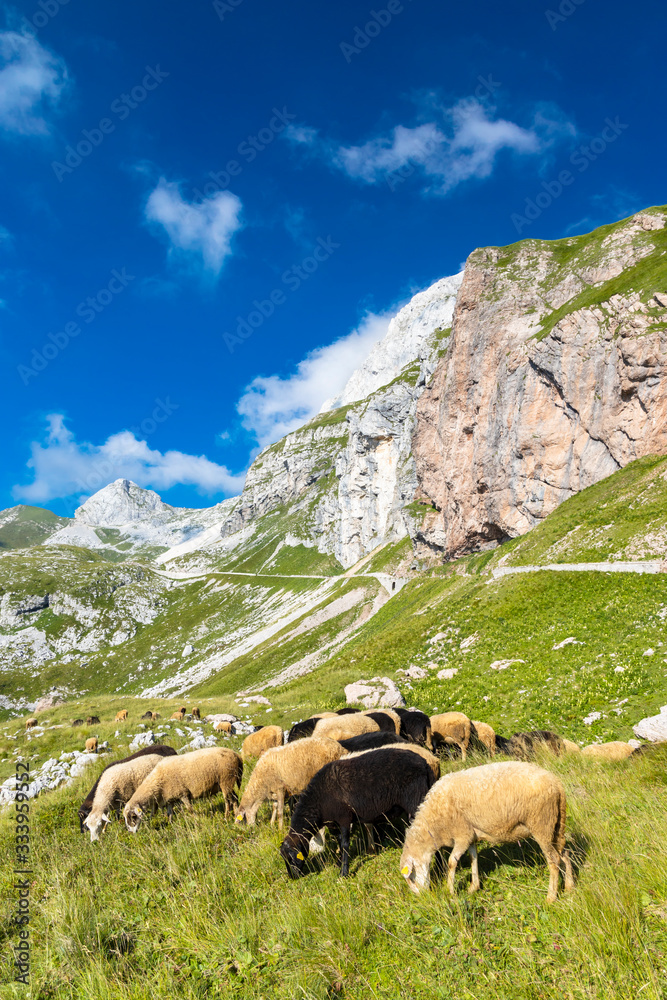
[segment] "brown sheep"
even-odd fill
[[[193,707],[191,714],[192,714],[192,718],[195,720],[199,720],[201,719],[200,710],[198,707]]]
[[[581,747],[577,744],[563,737],[563,743],[566,754],[581,753]]]
[[[177,721],[183,721],[186,713],[186,708],[181,708],[180,710],[176,711],[170,716],[170,720]]]
[[[146,812],[150,807],[154,814],[159,807],[165,807],[170,821],[173,815],[173,805],[180,801],[186,809],[191,810],[193,800],[213,795],[221,791],[225,798],[225,817],[229,815],[230,806],[236,806],[238,801],[234,788],[240,788],[243,772],[243,763],[239,755],[227,748],[213,747],[194,751],[178,756],[163,758],[137,789],[124,809],[125,824],[130,832],[136,833]]]
[[[319,719],[314,728],[312,735],[316,737],[324,737],[334,740],[346,739],[367,732],[380,731],[380,726],[373,719],[360,713],[349,715],[328,717]]]
[[[214,724],[214,730],[231,734],[232,732],[232,724],[228,721],[219,721]]]
[[[278,826],[282,829],[285,796],[301,794],[316,772],[326,764],[343,756],[345,752],[337,741],[315,737],[307,737],[283,746],[268,750],[259,759],[243,794],[236,818],[237,824],[245,820],[248,825],[254,825],[258,809],[263,802],[269,800],[274,803],[271,824],[278,816]]]
[[[582,755],[588,757],[611,762],[615,762],[624,760],[634,752],[634,748],[630,744],[620,741],[613,741],[605,743],[591,745],[584,747],[581,751]]]
[[[282,746],[284,736],[282,728],[276,725],[263,727],[246,737],[241,748],[241,756],[245,761],[249,758],[260,758],[266,750]]]
[[[453,847],[448,864],[448,888],[453,895],[456,867],[461,856],[468,850],[472,859],[472,880],[470,891],[480,889],[476,844],[479,839],[499,843],[515,842],[530,837],[536,840],[545,855],[550,873],[547,901],[552,903],[557,897],[560,863],[565,865],[565,890],[573,888],[572,868],[565,845],[566,797],[562,782],[554,775],[532,763],[503,762],[483,765],[443,776],[429,791],[406,834],[400,865],[409,888],[416,894],[428,886],[430,863],[436,851],[443,847]]]
[[[387,708],[375,708],[366,710],[360,713],[374,718],[379,713],[391,719],[396,735],[400,735],[401,723],[401,718],[393,709]],[[385,730],[385,728],[380,720],[376,719],[382,730],[389,731],[387,726]]]
[[[76,727],[80,726],[84,724],[84,720],[82,719],[76,719],[72,720],[71,725],[72,727]]]
[[[25,726],[26,730],[33,728],[38,725],[38,720],[33,717],[26,719]]]
[[[472,724],[475,728],[478,741],[492,757],[496,752],[496,736],[495,732],[491,726],[481,721],[472,720]]]
[[[100,725],[100,719],[96,716],[92,715],[87,717],[86,722],[86,726],[96,725]]]
[[[471,720],[462,712],[449,712],[436,715],[431,717],[432,737],[434,747],[447,746],[456,746],[460,748],[462,760],[466,760],[469,747],[472,729]]]
[[[116,716],[114,721],[121,722],[127,720],[128,716],[128,711],[124,709],[117,712]]]
[[[511,755],[519,760],[529,761],[534,759],[536,752],[540,750],[550,752],[557,756],[563,756],[566,751],[563,739],[558,735],[550,731],[537,730],[514,734],[509,741]]]
[[[85,741],[85,753],[97,753],[98,745],[98,741],[97,737],[91,737]]]

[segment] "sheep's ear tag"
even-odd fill
[[[401,873],[404,877],[405,876],[409,875],[410,871],[410,867],[407,865],[401,869]]]
[[[240,823],[243,822],[243,818],[245,818],[240,814],[236,816],[235,821],[236,823]]]
[[[299,852],[297,852],[296,857],[299,861],[304,861],[305,859],[303,853]]]

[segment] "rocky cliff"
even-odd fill
[[[587,235],[553,242],[528,240],[510,247],[477,249],[468,259],[455,310],[449,346],[418,404],[413,445],[420,499],[430,506],[416,540],[418,552],[447,558],[525,533],[567,498],[643,455],[667,452],[667,234],[665,209],[653,209]]]

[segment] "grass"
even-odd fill
[[[70,523],[70,519],[58,516],[43,508],[21,505],[0,513],[0,551],[28,547],[42,542],[56,531]]]
[[[198,803],[192,816],[179,814],[170,827],[162,815],[133,837],[113,822],[99,844],[91,844],[77,832],[76,809],[92,781],[90,776],[34,802],[31,807],[33,866],[31,888],[32,1000],[159,1000],[232,997],[274,1000],[346,998],[483,998],[487,1000],[635,1000],[663,1000],[667,993],[667,884],[665,816],[667,805],[667,755],[658,753],[611,766],[576,757],[544,761],[563,778],[568,795],[568,835],[578,869],[575,892],[546,906],[547,870],[531,842],[480,850],[481,892],[471,897],[465,892],[470,877],[466,862],[459,867],[456,898],[450,898],[442,881],[421,897],[410,897],[397,870],[401,847],[388,844],[378,856],[369,856],[355,837],[350,879],[340,880],[332,853],[309,862],[309,875],[290,883],[278,852],[280,836],[268,826],[266,811],[258,827],[238,829],[223,820],[219,803]],[[24,989],[11,985],[12,948],[14,944],[12,875],[5,866],[2,878],[3,998],[25,996]],[[0,850],[10,857],[12,826],[6,814],[0,821]]]

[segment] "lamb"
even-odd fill
[[[583,748],[581,752],[584,756],[597,759],[612,762],[622,761],[634,753],[634,749],[630,744],[620,741],[614,741],[605,743],[590,745]]]
[[[339,743],[333,740],[315,737],[308,737],[293,743],[266,751],[259,760],[244,791],[236,818],[238,824],[245,820],[248,825],[254,825],[259,807],[265,800],[273,801],[272,825],[278,816],[278,829],[282,829],[285,798],[290,795],[299,795],[307,786],[313,776],[325,765],[343,756],[345,752]]]
[[[176,711],[170,716],[170,720],[177,721],[183,721],[186,713],[186,708],[184,707]]]
[[[408,741],[394,733],[379,731],[377,732],[365,733],[345,739],[339,740],[340,743],[348,753],[359,752],[367,750],[376,749],[397,744],[407,745]]]
[[[532,836],[543,851],[549,867],[550,877],[547,901],[552,903],[557,897],[560,863],[565,865],[565,890],[573,888],[571,863],[565,845],[566,795],[559,778],[534,764],[515,762],[499,762],[479,766],[442,777],[427,795],[406,835],[400,863],[401,871],[409,888],[416,893],[428,887],[430,863],[436,851],[443,847],[453,847],[448,864],[448,888],[453,895],[456,866],[467,849],[472,859],[471,893],[480,888],[476,844],[479,839],[503,844]]]
[[[128,711],[123,709],[123,710],[118,711],[116,715],[115,720],[117,722],[125,721],[128,717]]]
[[[283,731],[280,726],[275,725],[262,727],[255,732],[246,737],[241,748],[241,755],[244,761],[250,758],[260,758],[266,750],[277,747],[282,747],[283,743]]]
[[[85,832],[84,824],[87,817],[90,813],[92,809],[94,798],[102,776],[110,769],[120,764],[123,764],[143,756],[156,754],[164,757],[176,755],[176,750],[170,746],[164,745],[152,745],[154,746],[144,747],[127,757],[117,761],[113,761],[106,766],[79,808],[78,813],[81,832]]]
[[[97,784],[92,808],[84,823],[90,832],[92,842],[99,840],[100,833],[110,821],[109,811],[113,809],[118,816],[121,809],[157,764],[165,758],[158,754],[145,754],[140,757],[118,764],[104,772]]]
[[[406,751],[415,753],[423,758],[428,764],[434,775],[434,779],[437,780],[441,777],[441,767],[439,758],[425,748],[415,744],[404,742],[403,743],[391,744],[384,748],[371,748],[350,753],[344,758],[357,757],[363,754],[376,752],[380,749],[386,749],[394,751]]]
[[[97,753],[98,745],[98,741],[97,737],[90,737],[85,742],[85,753]]]
[[[378,723],[380,730],[387,732],[393,732],[397,735],[400,735],[401,720],[397,713],[391,709],[374,709],[360,713],[368,716]]]
[[[33,728],[38,725],[38,720],[33,717],[26,719],[25,726],[26,730]]]
[[[232,724],[227,721],[219,721],[214,724],[214,730],[223,732],[232,734]]]
[[[287,742],[292,742],[298,739],[305,738],[312,736],[317,722],[322,718],[335,717],[339,713],[328,712],[324,712],[315,715],[293,725],[290,730],[288,735]]]
[[[477,742],[493,757],[496,751],[496,734],[492,727],[486,723],[480,721],[472,720],[472,725],[474,726],[477,738]]]
[[[524,733],[515,733],[510,740],[510,754],[518,760],[527,761],[534,759],[536,751],[541,749],[549,751],[558,756],[565,755],[565,745],[561,737],[551,731],[539,730],[534,730]]]
[[[401,721],[400,735],[409,740],[424,746],[429,750],[433,750],[431,720],[425,713],[415,709],[411,710],[403,708],[397,708],[393,710],[398,714]]]
[[[329,738],[333,740],[338,740],[347,738],[367,732],[380,731],[378,723],[366,715],[360,713],[338,717],[319,719],[313,731],[313,736]]]
[[[100,723],[100,718],[94,715],[89,715],[86,720],[86,726],[99,725]]]
[[[229,813],[230,805],[234,807],[239,803],[233,787],[240,788],[243,772],[243,763],[239,755],[228,748],[211,747],[164,759],[155,767],[134,793],[122,812],[129,832],[136,833],[148,808],[155,814],[159,807],[164,806],[171,823],[174,804],[180,801],[188,811],[192,809],[191,801],[223,792],[225,801],[225,818]]]
[[[463,712],[450,712],[437,715],[431,717],[431,723],[434,746],[456,746],[460,748],[462,760],[466,760],[468,750],[473,729],[471,721]]]
[[[345,758],[326,765],[314,776],[296,806],[289,831],[280,848],[290,878],[297,878],[304,874],[304,865],[309,852],[310,840],[323,826],[338,825],[340,832],[341,856],[341,876],[347,876],[349,872],[349,851],[350,829],[354,819],[366,824],[373,824],[396,807],[402,809],[411,819],[435,780],[428,764],[415,753],[397,753],[392,749],[379,749],[350,758]]]

